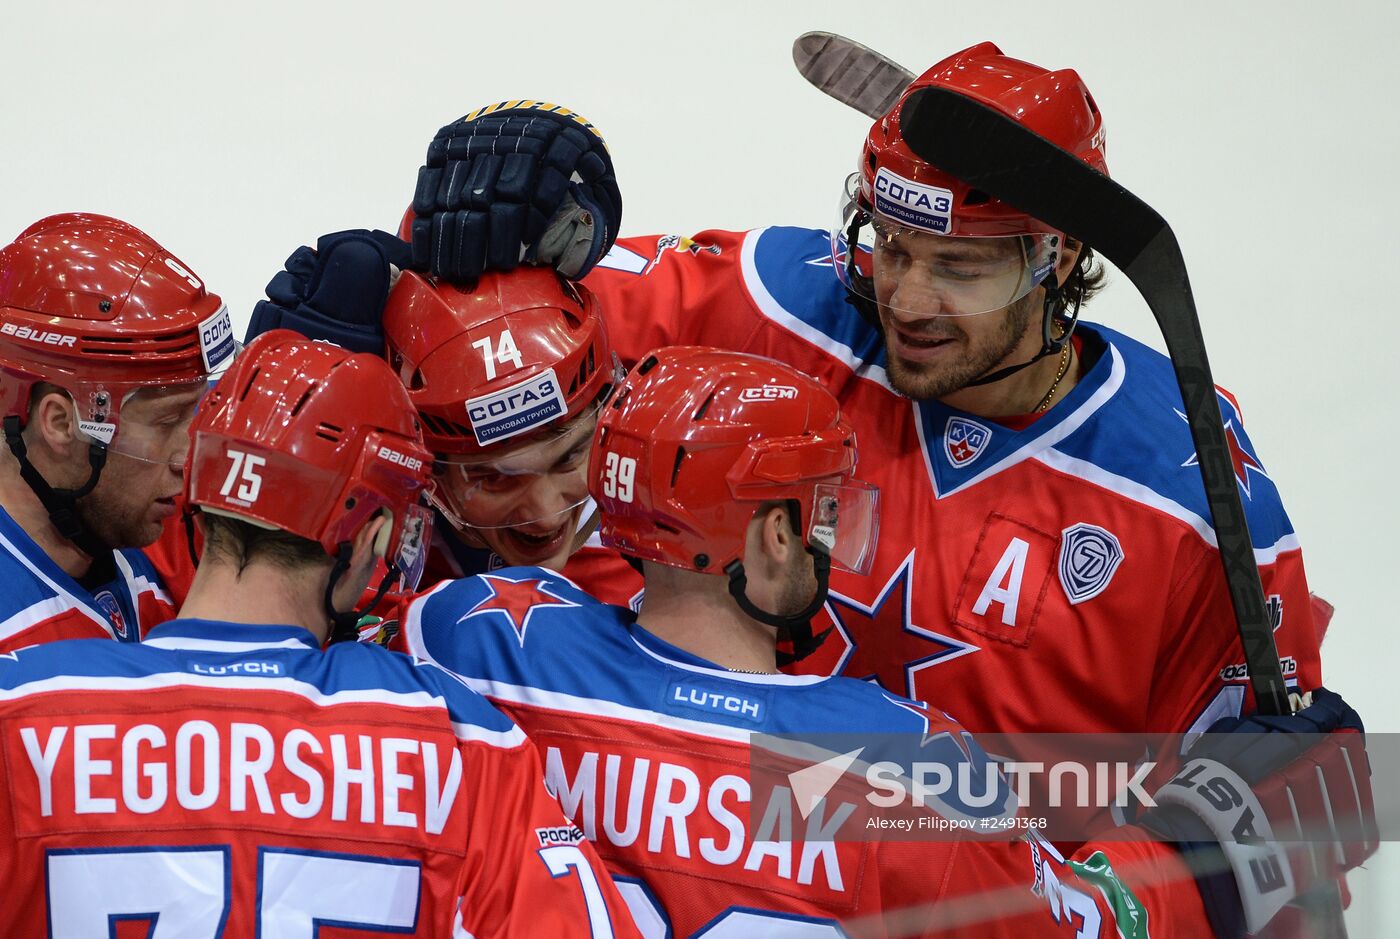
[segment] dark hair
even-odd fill
[[[1081,245],[1081,253],[1060,291],[1060,303],[1057,315],[1076,308],[1091,299],[1105,286],[1106,274],[1103,264],[1096,259],[1092,248],[1086,245]]]
[[[203,511],[200,515],[203,525],[206,553],[214,553],[234,564],[240,574],[253,560],[265,560],[289,568],[302,568],[330,562],[331,558],[318,542],[278,529],[266,529],[243,520]]]

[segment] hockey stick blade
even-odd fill
[[[1106,256],[1133,283],[1150,308],[1164,337],[1184,402],[1258,712],[1265,714],[1289,714],[1290,706],[1205,347],[1181,251],[1173,231],[1159,214],[1128,190],[1060,148],[985,105],[943,88],[931,87],[915,91],[903,108],[900,121],[905,141],[919,157],[983,191],[1060,230]]]
[[[887,57],[859,43],[840,35],[822,31],[803,33],[793,44],[793,58],[799,72],[820,91],[874,119],[881,117],[895,105],[904,89],[915,79],[914,74]]]

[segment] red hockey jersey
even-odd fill
[[[0,510],[0,626],[0,653],[54,640],[80,638],[106,638],[135,642],[154,625],[174,617],[175,609],[154,568],[140,551],[125,548],[114,553],[116,578],[94,589],[85,588],[59,567],[1,507]]]
[[[797,367],[825,382],[858,432],[860,475],[881,487],[882,513],[878,552],[869,577],[833,572],[824,622],[836,626],[823,648],[800,668],[868,679],[893,692],[933,702],[976,732],[1169,732],[1204,726],[1224,714],[1238,712],[1248,697],[1247,678],[1195,455],[1170,363],[1163,355],[1105,326],[1080,324],[1084,366],[1078,383],[1053,409],[1021,430],[932,401],[911,401],[891,389],[881,334],[850,306],[832,269],[827,232],[791,227],[622,240],[585,282],[598,295],[615,345],[628,364],[658,345],[703,344],[766,355]],[[1219,399],[1287,681],[1309,689],[1320,683],[1319,653],[1299,545],[1275,487],[1244,429],[1239,405],[1223,392]]]
[[[141,645],[81,640],[47,644],[0,657],[0,751],[6,784],[0,788],[0,877],[7,901],[0,905],[0,935],[22,939],[56,936],[305,939],[351,936],[636,936],[630,918],[595,854],[545,789],[538,754],[512,722],[442,672],[385,650],[347,643],[323,653],[310,633],[298,628],[175,620],[155,629]]]
[[[1172,848],[1142,840],[1086,846],[1069,859],[1041,841],[865,841],[834,834],[840,811],[792,818],[793,838],[770,841],[758,837],[748,815],[761,798],[750,774],[752,734],[843,734],[871,741],[883,735],[916,734],[924,758],[941,762],[951,774],[967,763],[975,775],[997,773],[986,754],[948,716],[860,681],[819,677],[731,673],[675,647],[637,626],[630,611],[601,604],[559,575],[536,568],[515,568],[442,585],[411,603],[402,631],[412,652],[452,672],[509,711],[545,754],[547,781],[568,814],[597,845],[644,935],[651,937],[834,939],[841,936],[1148,937],[1198,937],[1209,933],[1195,884]],[[945,795],[957,813],[1006,820],[1007,804],[995,799],[981,810]]]

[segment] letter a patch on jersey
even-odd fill
[[[1106,589],[1124,558],[1124,553],[1118,539],[1106,529],[1086,523],[1078,523],[1063,530],[1058,564],[1060,581],[1070,604],[1078,604],[1099,595]]]
[[[944,437],[944,447],[947,458],[954,467],[961,468],[973,463],[982,453],[991,439],[991,430],[982,424],[960,417],[949,417]]]
[[[957,625],[1002,642],[1021,647],[1029,645],[1050,585],[1058,539],[1054,534],[993,511],[985,521],[954,604],[954,621]]]

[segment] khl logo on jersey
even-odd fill
[[[1058,569],[1063,589],[1071,604],[1077,604],[1097,596],[1106,589],[1125,556],[1117,537],[1100,527],[1085,523],[1078,523],[1063,530]]]
[[[954,467],[961,468],[975,461],[984,450],[991,439],[992,433],[990,429],[980,423],[961,417],[949,417],[944,438],[944,447],[947,458]]]
[[[130,641],[137,638],[129,634],[120,604],[111,590],[102,590],[95,594],[93,599],[98,607],[107,617],[113,627],[118,638],[125,641]]]

